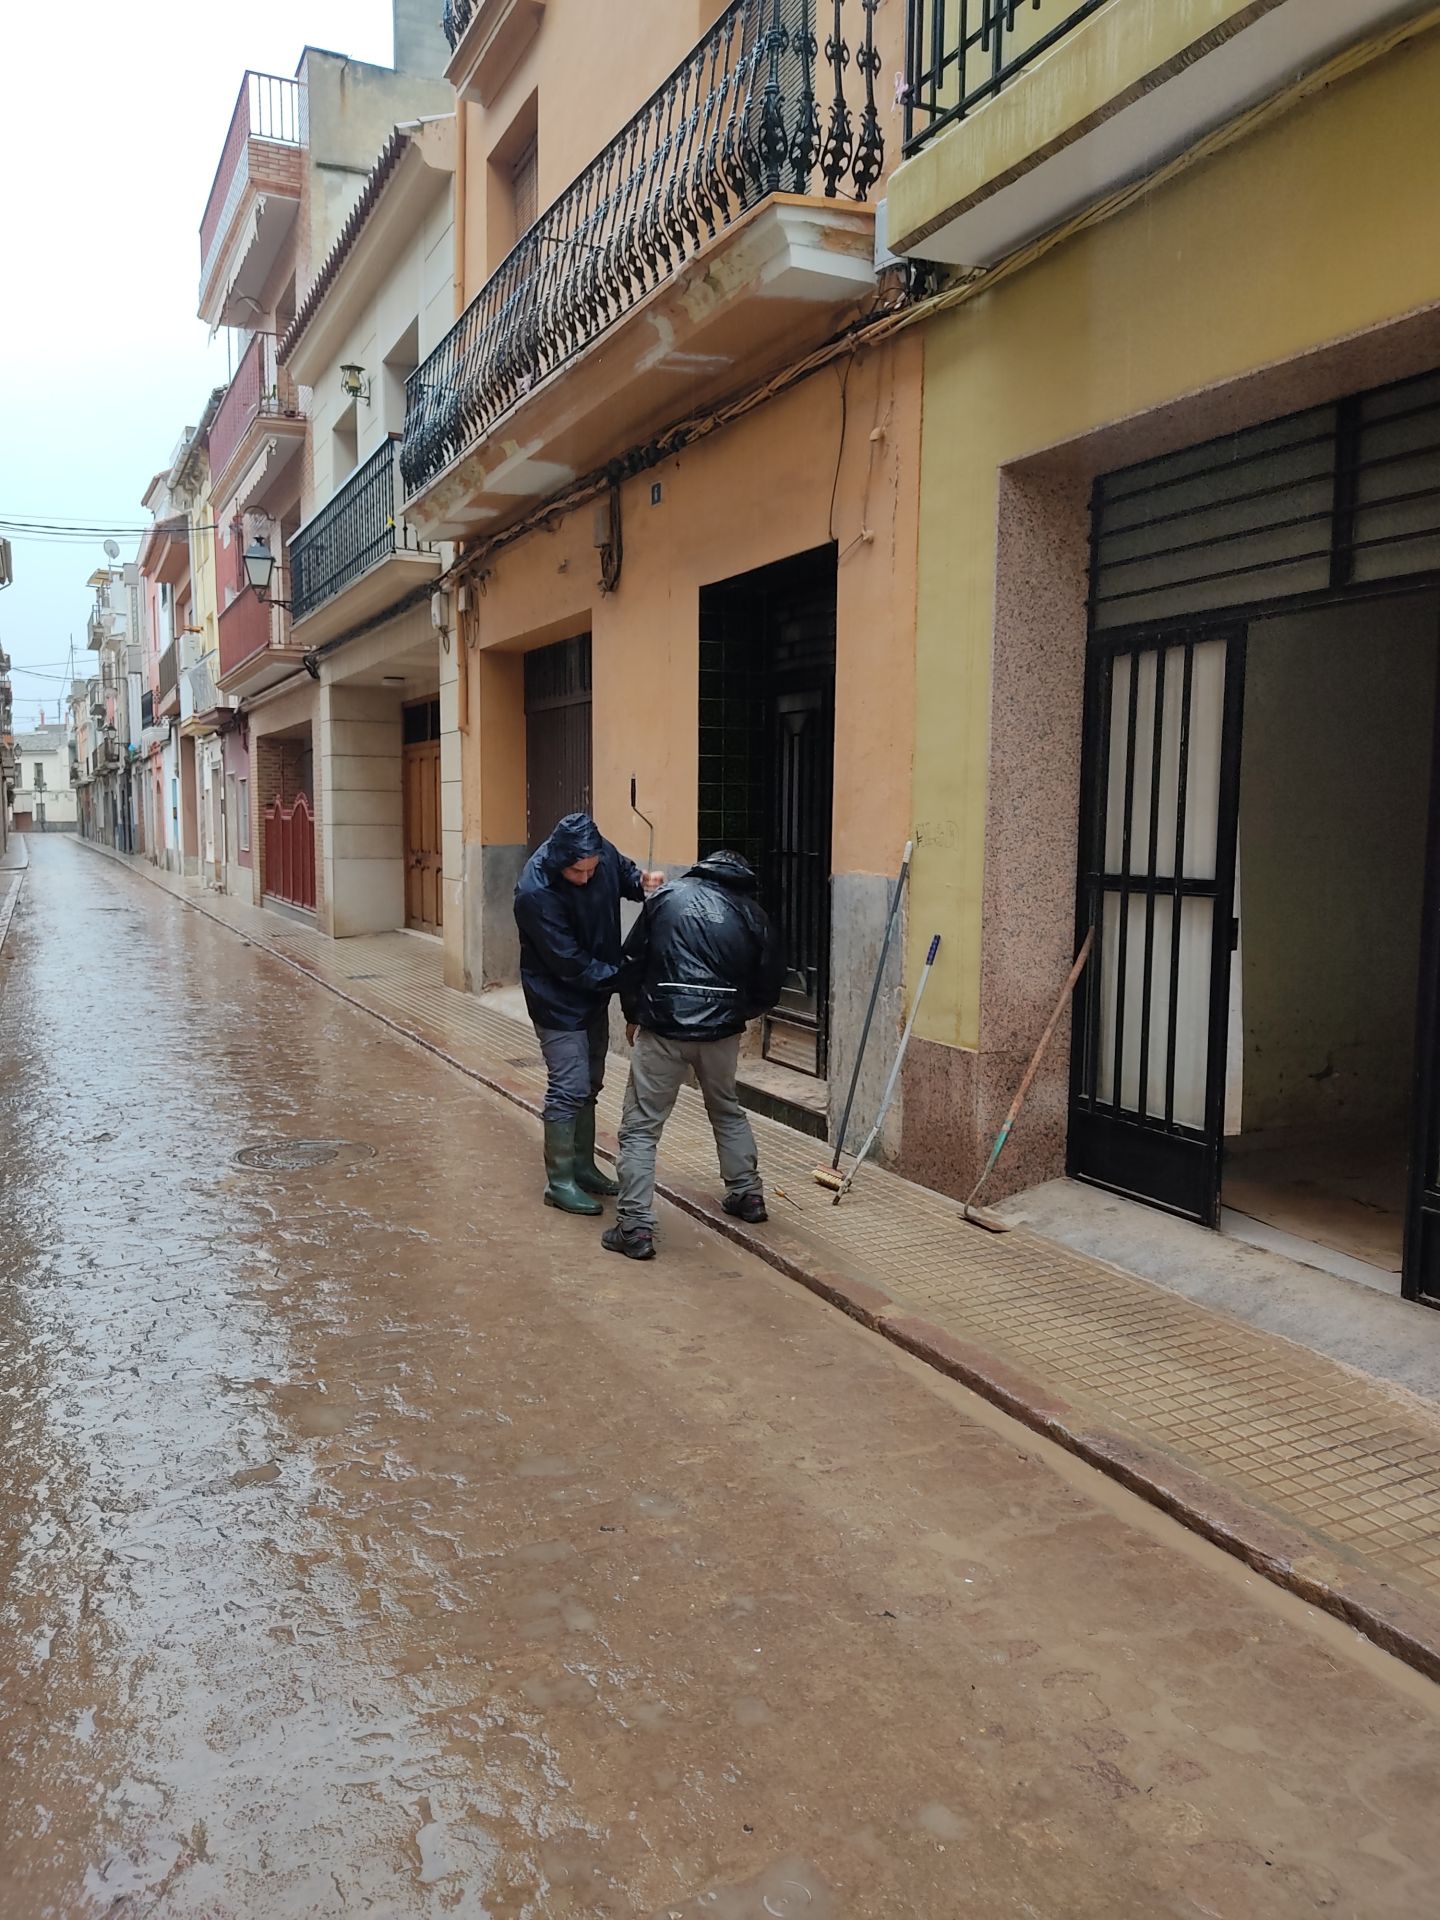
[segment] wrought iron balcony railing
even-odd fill
[[[1003,0],[908,0],[906,84],[904,90],[906,152],[915,150],[947,126],[962,119],[989,100],[1103,5],[1103,0]]]
[[[441,18],[441,25],[452,53],[456,50],[470,24],[476,9],[477,0],[445,0]]]
[[[353,473],[331,500],[302,527],[289,543],[293,596],[293,619],[299,621],[343,591],[371,567],[396,551],[432,552],[433,546],[419,542],[400,512],[396,438],[386,441]]]
[[[884,169],[884,141],[876,100],[881,62],[873,36],[877,0],[733,0],[706,35],[606,148],[539,218],[426,361],[409,377],[401,466],[407,492],[412,496],[488,432],[535,385],[574,357],[762,199],[781,192],[865,201]],[[451,0],[450,19],[463,33],[466,0]]]

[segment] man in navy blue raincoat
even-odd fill
[[[603,1085],[608,1036],[608,1005],[616,987],[621,959],[620,901],[640,901],[663,882],[663,873],[647,874],[604,839],[587,813],[565,815],[526,864],[515,889],[514,910],[520,937],[522,987],[547,1067],[548,1083],[543,1113],[547,1178],[544,1203],[569,1212],[596,1216],[602,1211],[598,1195],[614,1195],[619,1189],[594,1163],[596,1101]]]

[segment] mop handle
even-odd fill
[[[836,1194],[832,1204],[837,1204],[849,1187],[859,1167],[867,1157],[884,1123],[918,1014],[925,989],[939,949],[941,936],[933,936],[917,987],[913,1004],[882,1097],[875,1122],[866,1138],[842,1187]]]
[[[898,908],[906,884],[913,851],[913,841],[906,842],[901,866],[890,902],[874,979],[860,1035],[845,1105],[837,1134],[832,1165],[833,1170],[838,1170],[855,1098],[866,1047],[878,1001]]]

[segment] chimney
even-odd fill
[[[392,0],[393,60],[395,72],[439,78],[443,76],[450,57],[450,51],[440,23],[441,7],[440,0]]]

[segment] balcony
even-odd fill
[[[438,572],[441,561],[433,546],[420,540],[402,515],[396,439],[387,439],[350,477],[333,497],[289,542],[295,635],[311,647],[322,644],[350,627],[380,615]]]
[[[307,134],[305,92],[297,80],[253,72],[245,73],[200,228],[201,272],[197,312],[212,327],[246,324],[294,227],[299,205]]]
[[[141,699],[141,720],[142,730],[148,730],[156,725],[155,704],[155,693],[149,688],[142,690]]]
[[[218,624],[218,670],[216,676],[218,691],[228,694],[243,691],[252,695],[290,676],[301,664],[305,648],[289,642],[289,616],[279,607],[262,602],[248,585],[220,613]],[[278,597],[284,595],[278,568],[271,590]]]
[[[249,342],[210,429],[208,444],[213,489],[218,496],[227,491],[227,483],[238,480],[248,466],[266,462],[265,470],[245,486],[248,495],[259,502],[264,487],[289,464],[303,445],[305,426],[294,381],[276,359],[276,337],[270,333],[256,333]]]
[[[178,716],[179,708],[177,644],[173,640],[160,654],[158,666],[158,689],[154,709],[157,721]]]
[[[1137,179],[1360,39],[1418,10],[1417,0],[1174,0],[1162,7],[1143,0],[908,0],[904,161],[887,189],[887,244],[896,254],[966,268],[986,267]]]
[[[217,686],[213,669],[216,660],[213,653],[181,671],[181,731],[186,734],[203,735],[217,731],[229,709]]]
[[[446,0],[440,21],[453,55],[445,76],[459,96],[486,106],[494,99],[540,27],[547,0]]]
[[[539,499],[720,395],[774,370],[831,336],[874,292],[873,212],[863,204],[884,170],[884,143],[877,100],[883,90],[871,0],[835,0],[839,29],[816,39],[784,29],[778,0],[733,0],[688,58],[528,232],[428,359],[410,376],[401,462],[410,517],[425,538],[456,537],[501,527]]]

